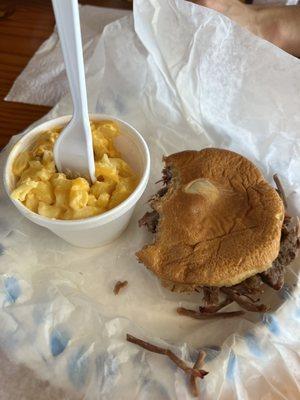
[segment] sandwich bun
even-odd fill
[[[173,177],[169,184],[167,194],[152,201],[152,208],[159,213],[159,221],[154,243],[146,246],[137,253],[138,260],[160,278],[166,286],[174,284],[188,291],[198,286],[232,286],[256,274],[267,270],[279,253],[281,232],[284,216],[284,205],[276,190],[267,183],[259,169],[246,158],[232,151],[214,148],[208,148],[200,151],[186,151],[174,154],[164,158],[165,165],[171,169]]]

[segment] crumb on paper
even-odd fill
[[[128,281],[117,281],[114,287],[113,291],[115,295],[118,295],[120,290],[126,287],[127,287],[128,283]]]

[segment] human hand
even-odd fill
[[[223,14],[231,19],[254,34],[272,43],[295,56],[300,57],[300,6],[269,6],[271,5],[259,6],[247,5],[237,0],[191,0],[192,2],[215,10]]]
[[[256,35],[260,36],[260,32],[258,24],[257,11],[257,7],[249,6],[245,4],[238,0],[191,0],[195,3],[215,10],[223,14],[231,19],[237,23],[241,26],[247,29]]]

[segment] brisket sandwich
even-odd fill
[[[216,312],[233,300],[249,311],[267,311],[267,306],[257,303],[257,296],[263,292],[264,283],[277,290],[283,286],[285,267],[293,261],[299,248],[299,223],[285,213],[284,196],[280,188],[275,189],[268,184],[257,167],[245,157],[228,150],[209,148],[200,151],[186,151],[174,154],[164,158],[163,186],[150,201],[152,211],[146,213],[140,221],[140,226],[145,225],[154,235],[154,242],[143,247],[137,254],[138,259],[160,279],[163,285],[171,290],[180,292],[203,291],[204,306],[199,309],[206,312]],[[225,300],[220,301],[220,291]]]

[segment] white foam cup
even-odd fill
[[[47,218],[31,211],[18,200],[11,200],[23,216],[35,223],[48,229],[63,239],[75,246],[90,248],[102,246],[111,242],[120,236],[127,226],[137,203],[144,191],[148,182],[150,170],[150,157],[148,148],[145,141],[136,129],[127,123],[117,118],[108,115],[100,114],[90,114],[90,119],[95,121],[106,120],[116,121],[120,128],[122,134],[115,139],[115,146],[121,153],[124,160],[129,164],[140,179],[136,188],[130,196],[116,207],[100,215],[78,220],[60,220]],[[12,166],[15,159],[19,153],[27,149],[38,137],[42,132],[52,128],[66,124],[70,120],[71,116],[64,116],[45,122],[31,130],[26,134],[15,144],[8,157],[4,171],[4,185],[9,196],[15,186],[15,177],[12,171]]]

